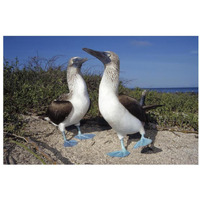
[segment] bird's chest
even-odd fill
[[[120,109],[121,107],[118,101],[116,96],[115,95],[103,94],[101,95],[99,95],[99,109],[102,115],[109,124],[113,123],[112,122],[112,121],[116,121],[120,120],[120,117],[118,113],[120,112]]]
[[[71,101],[71,102],[73,106],[73,115],[79,115],[81,117],[85,115],[89,108],[90,102],[89,97],[86,95],[82,95],[84,96],[75,96]]]
[[[106,94],[104,89],[104,91],[99,95],[99,108],[101,113],[104,118],[110,125],[114,130],[118,132],[123,134],[127,134],[135,132],[141,129],[141,122],[135,117],[130,114],[123,105],[119,102],[118,98],[115,94],[109,93]]]

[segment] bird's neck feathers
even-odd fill
[[[83,78],[81,73],[80,68],[70,67],[68,67],[67,72],[67,80],[69,91],[70,93],[74,93],[73,94],[77,92],[80,93],[87,91],[86,83],[85,82]]]
[[[104,85],[103,87],[108,89],[115,93],[116,95],[118,94],[119,78],[119,63],[112,63],[110,64],[105,66],[105,70],[102,78],[101,84]]]

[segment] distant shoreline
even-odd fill
[[[144,90],[154,91],[166,93],[179,93],[177,92],[186,93],[198,93],[198,87],[175,87],[171,88],[140,88]],[[130,88],[133,90],[136,88]]]

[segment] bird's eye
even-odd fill
[[[106,53],[108,57],[111,57],[111,54],[110,53]]]

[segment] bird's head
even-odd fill
[[[109,64],[110,63],[114,63],[119,65],[119,59],[118,55],[111,51],[98,51],[87,48],[83,48],[84,51],[95,57],[101,61],[104,65],[105,66]]]
[[[73,66],[74,67],[81,68],[82,64],[88,60],[87,58],[73,57],[69,60],[68,65],[69,66]]]

